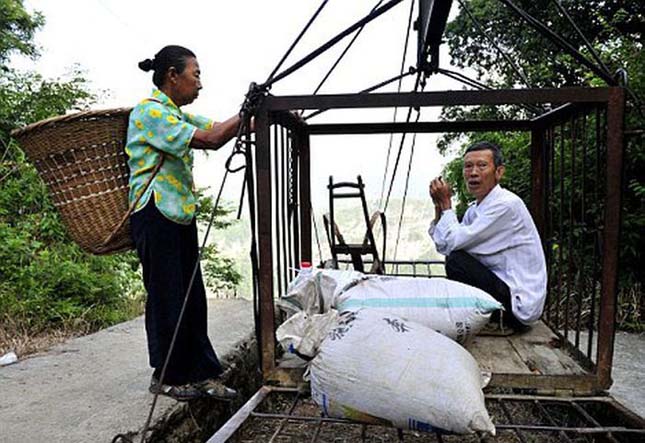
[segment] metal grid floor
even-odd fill
[[[295,389],[263,386],[207,443],[227,441],[241,443],[267,442],[271,443],[302,442],[322,443],[387,442],[436,443],[470,442],[531,443],[552,442],[575,443],[592,442],[633,443],[645,441],[645,423],[609,397],[587,397],[565,398],[523,395],[490,394],[486,396],[486,406],[497,429],[497,437],[480,437],[476,435],[456,435],[399,430],[388,426],[361,423],[340,419],[321,417],[319,408],[308,395],[302,395]]]

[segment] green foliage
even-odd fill
[[[42,15],[37,12],[32,15],[27,12],[24,8],[22,0],[0,0],[0,70],[2,70],[9,56],[15,52],[30,56],[37,56],[36,48],[32,40],[35,32],[44,24],[44,19]]]
[[[219,253],[215,244],[211,243],[206,246],[202,252],[202,257],[203,275],[206,286],[217,292],[234,292],[242,280],[242,276],[237,270],[233,259],[226,257]],[[197,219],[201,226],[207,226],[210,221],[214,207],[214,201],[213,197],[204,195],[205,189],[198,190],[199,206],[199,210],[197,213]],[[217,208],[213,222],[212,229],[224,230],[229,227],[233,223],[228,217],[234,209],[225,207],[220,204]]]
[[[500,2],[470,0],[464,1],[469,13],[462,8],[456,18],[447,26],[446,35],[453,63],[460,67],[475,69],[479,80],[493,87],[530,87],[605,86],[604,82],[532,28]],[[645,24],[645,3],[638,1],[562,0],[561,3],[612,73],[623,68],[628,74],[629,86],[641,100],[645,97],[645,58],[643,51]],[[645,166],[645,135],[627,136],[624,165],[624,185],[620,250],[620,283],[622,305],[628,305],[627,300],[643,300],[641,283],[645,277],[641,256],[645,246],[642,234],[645,230],[645,184],[642,171]],[[467,145],[482,139],[494,141],[502,146],[508,167],[503,183],[528,202],[530,198],[529,134],[494,133],[482,134],[469,133],[461,136],[449,135],[442,139],[439,146],[442,153],[451,152],[460,157]],[[552,1],[516,0],[515,4],[543,22],[566,39],[591,60],[592,55],[575,29]],[[449,120],[515,118],[530,118],[538,113],[530,108],[481,106],[472,108],[448,107],[442,111],[442,117]],[[645,130],[643,103],[630,95],[626,115],[626,129]],[[461,160],[457,159],[447,165],[444,173],[455,186],[461,211],[467,199],[461,176]],[[620,319],[625,325],[640,322],[639,309],[632,309]],[[587,216],[600,224],[598,204],[591,204],[586,208]],[[579,187],[565,173],[563,186],[571,193],[580,193]],[[593,233],[573,229],[572,241],[593,238]],[[495,42],[514,62],[513,68],[490,41]],[[550,200],[558,206],[560,196],[552,195]],[[587,180],[599,180],[597,176],[587,173]],[[470,14],[479,22],[481,29],[473,22]],[[568,169],[571,160],[563,159]]]
[[[84,253],[68,237],[58,214],[50,200],[47,189],[35,169],[27,160],[24,153],[9,134],[12,129],[73,110],[84,109],[93,99],[81,70],[75,69],[65,79],[47,80],[35,73],[15,71],[3,65],[12,51],[35,57],[36,53],[32,40],[33,34],[44,21],[40,14],[28,15],[20,1],[0,0],[0,62],[2,69],[0,79],[0,326],[14,328],[24,333],[35,333],[52,328],[72,328],[83,331],[92,330],[129,318],[141,309],[141,294],[136,257],[132,254],[107,257],[96,257]]]
[[[13,328],[27,334],[55,328],[71,328],[83,332],[98,329],[142,313],[144,293],[139,272],[139,261],[134,252],[99,257],[85,253],[70,239],[39,175],[18,145],[9,135],[11,130],[44,119],[87,108],[96,99],[88,87],[83,71],[76,66],[63,78],[51,80],[32,72],[19,72],[3,65],[12,53],[37,56],[33,40],[34,33],[45,21],[38,12],[31,15],[25,11],[21,0],[0,0],[0,314],[0,328]],[[204,252],[206,281],[212,287],[230,289],[240,281],[240,275],[234,271],[230,260],[221,258],[213,245]],[[215,228],[227,226],[228,222],[220,220],[228,211],[218,210]],[[202,214],[212,209],[211,198],[201,198]]]
[[[6,136],[11,129],[48,118],[53,116],[62,115],[70,111],[84,110],[95,100],[95,96],[89,91],[83,72],[80,68],[75,67],[62,79],[50,80],[42,78],[39,74],[31,72],[17,72],[8,68],[0,79],[0,130]]]
[[[11,142],[3,153],[4,160],[0,166],[1,188],[0,197],[0,287],[0,322],[8,321],[26,331],[38,332],[51,327],[68,327],[72,324],[85,330],[97,329],[131,317],[133,305],[140,304],[140,288],[135,256],[131,254],[106,257],[98,257],[84,253],[68,238],[63,225],[49,198],[46,188],[32,165],[25,161],[24,155],[15,142]]]

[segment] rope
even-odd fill
[[[402,76],[404,69],[405,61],[407,57],[407,52],[414,8],[414,2],[411,2],[406,33],[406,36],[401,63],[400,73]],[[390,158],[393,139],[393,132],[390,136],[383,177],[381,192],[379,200],[379,207],[382,206],[385,187]],[[402,78],[399,78],[397,89],[397,93],[401,93]],[[395,107],[393,115],[393,122],[396,122],[398,111],[398,107]]]

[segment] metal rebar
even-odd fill
[[[645,429],[635,429],[618,426],[602,427],[575,427],[555,426],[533,425],[513,425],[497,424],[495,428],[500,429],[513,430],[517,432],[526,431],[534,431],[557,432],[564,431],[588,435],[614,433],[645,435]],[[613,442],[618,443],[617,439],[613,438]]]
[[[570,162],[570,168],[569,173],[570,181],[568,189],[568,225],[567,250],[567,269],[566,282],[565,317],[564,332],[568,341],[569,331],[570,309],[572,295],[576,292],[573,286],[574,272],[574,252],[573,248],[574,226],[575,221],[574,214],[574,207],[573,203],[575,192],[575,161],[576,157],[575,152],[577,126],[575,116],[570,119],[570,141],[569,146],[570,154],[569,158]]]
[[[539,410],[547,420],[551,426],[557,426],[557,422],[556,421],[548,410],[543,406],[539,400],[534,400],[534,404]],[[564,431],[559,431],[560,436],[564,438],[567,442],[572,442],[572,441],[567,435]]]
[[[276,234],[275,238],[277,243],[280,244],[281,234],[279,227],[281,214],[279,202],[280,191],[279,180],[281,175],[278,173],[273,176],[274,181],[275,195],[275,208],[276,206],[274,225],[276,228]],[[282,252],[280,247],[276,247],[276,256],[275,256],[277,288],[279,297],[283,295],[282,287],[283,281],[283,275],[286,271],[283,270]],[[280,139],[278,135],[279,126],[275,123],[272,127],[273,155],[274,167],[278,170],[278,162],[280,146]]]
[[[359,422],[355,422],[350,420],[344,419],[335,418],[327,417],[316,417],[297,415],[290,415],[275,413],[268,413],[252,412],[251,416],[259,418],[274,419],[284,419],[296,421],[306,421],[304,422],[321,421],[327,423],[352,424],[359,424]]]
[[[604,427],[583,408],[576,401],[571,402],[572,407],[590,423],[597,429],[601,429]],[[607,439],[613,443],[620,443],[610,434],[613,431],[607,430]],[[641,430],[644,434],[645,434],[645,430]],[[607,427],[604,429],[608,429],[611,427]],[[619,427],[614,427],[617,428]]]
[[[512,423],[508,427],[514,430],[516,434],[522,443],[527,443],[526,439],[524,438],[523,434],[518,426],[512,424],[513,422],[512,417],[503,399],[497,399],[498,402],[505,416],[509,423]],[[496,428],[501,429],[505,425],[496,425]]]
[[[286,206],[287,202],[286,187],[286,169],[285,158],[288,148],[288,130],[283,126],[280,127],[280,145],[279,158],[276,159],[276,170],[281,179],[280,188],[276,190],[280,198],[279,205],[275,210],[281,213],[281,223],[275,227],[281,231],[280,243],[276,245],[278,248],[282,247],[283,269],[283,275],[279,277],[284,278],[286,288],[289,278],[291,264],[289,254],[289,232],[287,228],[288,224],[286,219],[287,213]]]
[[[558,177],[559,183],[559,193],[558,224],[558,256],[556,269],[561,269],[563,261],[564,238],[563,233],[564,195],[564,155],[565,133],[565,128],[564,124],[560,124],[560,141]],[[560,305],[563,295],[563,285],[562,272],[557,272],[558,283],[557,300],[556,323],[559,331],[562,327],[560,321]]]
[[[287,420],[283,419],[274,433],[269,441],[269,443],[273,443],[282,430],[286,424]],[[287,415],[290,416],[295,408],[300,398],[300,392],[297,392],[295,397],[290,407]]]
[[[323,421],[319,421],[316,426],[316,428],[312,437],[311,443],[316,443],[320,434],[323,424],[324,424]]]
[[[578,252],[580,256],[578,291],[578,304],[576,316],[576,347],[579,348],[581,328],[581,323],[583,296],[586,292],[586,271],[587,267],[586,240],[586,180],[587,170],[586,166],[587,154],[587,122],[586,113],[583,113],[581,117],[582,121],[580,134],[581,150],[581,178],[580,217],[579,223],[580,228],[580,232],[578,244]]]

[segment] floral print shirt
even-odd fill
[[[135,208],[135,212],[144,207],[152,197],[158,209],[165,217],[179,224],[190,224],[195,214],[196,206],[196,198],[193,192],[193,152],[189,145],[197,128],[207,130],[213,126],[213,120],[183,112],[159,89],[154,89],[151,96],[141,101],[130,113],[126,147],[130,172],[129,187],[129,199],[131,205],[143,191],[146,183],[158,163],[165,158],[162,166]]]

